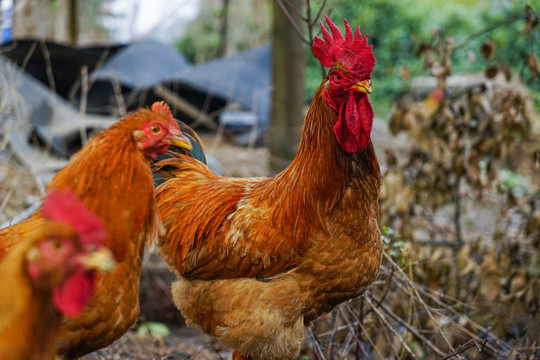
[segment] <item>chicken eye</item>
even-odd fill
[[[162,131],[162,127],[156,124],[151,124],[149,128],[151,134],[154,135],[159,135]]]
[[[62,245],[59,241],[55,240],[51,240],[50,243],[50,247],[54,250],[59,250],[62,246]]]

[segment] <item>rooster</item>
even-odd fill
[[[42,219],[36,227],[0,264],[0,281],[2,293],[0,300],[0,358],[7,360],[41,360],[54,359],[56,352],[55,340],[62,315],[73,317],[79,314],[94,292],[95,270],[107,271],[113,269],[114,263],[111,252],[104,247],[105,239],[105,228],[101,221],[93,214],[69,191],[53,190],[47,197],[42,207]]]
[[[58,336],[59,353],[68,358],[77,357],[106,346],[122,335],[136,322],[139,312],[139,285],[143,252],[146,242],[155,239],[161,226],[153,192],[154,188],[150,161],[166,152],[172,144],[188,152],[193,149],[190,139],[183,135],[175,119],[171,116],[169,107],[164,102],[155,102],[150,109],[141,109],[128,115],[91,139],[82,149],[73,156],[69,164],[55,175],[49,186],[73,191],[89,210],[96,214],[104,224],[107,232],[105,244],[113,253],[118,266],[111,272],[97,275],[95,293],[79,316],[63,319]],[[7,249],[19,241],[41,221],[42,215],[39,211],[27,220],[0,231],[0,248]]]
[[[370,137],[374,114],[368,95],[372,90],[370,78],[376,61],[366,37],[362,38],[359,27],[355,35],[345,19],[346,36],[326,17],[332,36],[321,23],[323,39],[316,37],[313,48],[315,55],[330,71],[317,90],[306,116],[298,154],[284,171],[272,178],[227,178],[216,175],[200,162],[188,156],[171,154],[156,165],[168,168],[161,174],[170,178],[155,189],[156,199],[167,234],[160,238],[158,247],[161,255],[176,273],[178,279],[172,286],[172,296],[188,325],[212,335],[234,350],[232,359],[293,359],[298,356],[305,331],[305,325],[344,301],[362,293],[378,275],[382,253],[382,242],[378,224],[378,195],[381,184],[380,170]]]

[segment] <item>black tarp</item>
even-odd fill
[[[228,111],[228,124],[234,123],[235,114],[254,114],[243,118],[255,119],[253,129],[248,129],[250,139],[261,138],[269,123],[271,84],[271,46],[265,45],[244,51],[238,54],[194,66],[190,64],[182,54],[172,47],[158,42],[147,40],[125,45],[97,46],[76,48],[44,40],[24,39],[2,44],[0,52],[44,84],[78,108],[83,98],[86,113],[117,116],[142,106],[147,106],[157,100],[165,100],[170,104],[176,116],[189,124],[200,125],[200,114],[205,114],[207,129],[216,130],[221,113]],[[164,96],[164,90],[189,106],[189,111]],[[81,78],[81,71],[85,66],[88,71],[88,78]],[[240,121],[242,130],[246,130],[245,124]]]
[[[67,99],[74,83],[81,77],[81,68],[86,67],[88,72],[94,71],[97,66],[104,63],[113,55],[124,47],[124,45],[112,45],[81,47],[73,47],[51,41],[40,39],[19,39],[0,44],[0,53],[23,69],[46,86],[54,90],[61,96]]]

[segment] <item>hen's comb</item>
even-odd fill
[[[349,71],[358,72],[366,72],[370,74],[375,64],[375,58],[372,51],[373,45],[367,46],[368,35],[367,34],[362,38],[359,26],[354,36],[352,30],[347,21],[344,19],[346,34],[344,38],[337,26],[325,15],[326,21],[331,31],[332,36],[321,22],[321,27],[323,39],[315,36],[313,50],[316,56],[325,67],[329,67],[338,62],[344,65]]]
[[[75,193],[67,189],[62,189],[54,188],[47,196],[42,206],[42,214],[44,218],[55,221],[68,223],[74,228],[79,236],[81,242],[84,246],[91,245],[98,247],[104,246],[105,241],[106,231],[102,221],[86,208],[85,204],[80,201]]]
[[[176,120],[175,120],[169,107],[164,101],[160,101],[158,102],[154,102],[151,107],[151,110],[155,113],[167,118],[170,124],[175,124],[177,128],[178,126]]]

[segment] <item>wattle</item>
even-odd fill
[[[147,155],[148,156],[153,159],[160,155],[164,154],[167,152],[169,148],[169,144],[166,143],[162,143],[155,146],[145,148],[144,151]]]
[[[345,103],[340,105],[339,109],[336,109],[331,105],[338,113],[338,120],[334,127],[334,132],[341,147],[346,151],[350,153],[357,153],[362,151],[368,146],[373,122],[374,113],[368,96],[364,94],[359,94],[351,91],[348,98]]]
[[[94,291],[94,273],[87,273],[82,269],[78,269],[75,273],[70,276],[60,285],[53,290],[53,302],[58,311],[67,316],[75,316],[79,314],[90,299]]]

